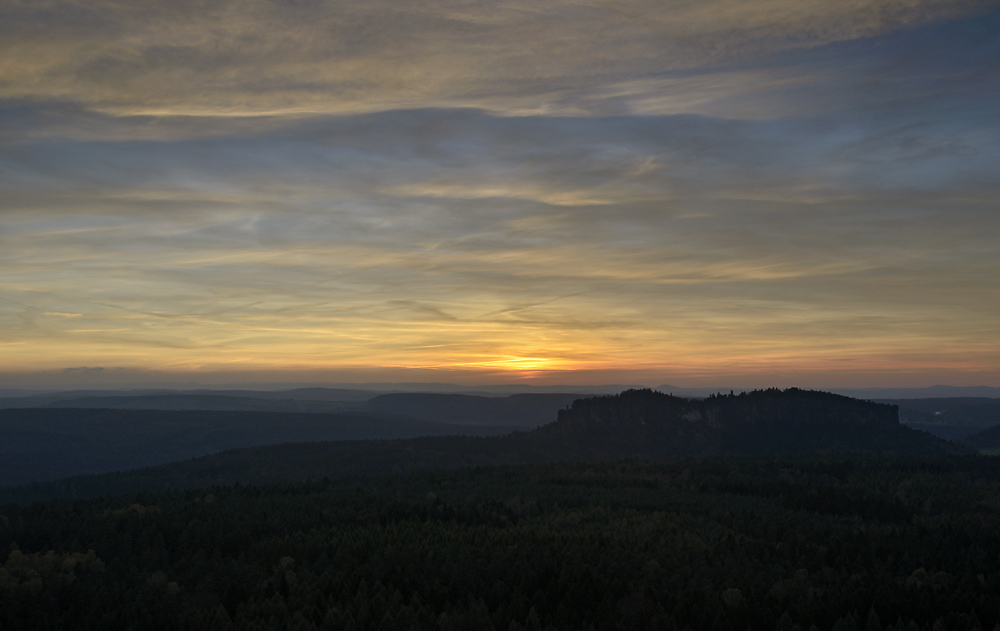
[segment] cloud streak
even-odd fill
[[[985,85],[996,85],[1000,11],[990,2],[678,2],[668,9],[644,2],[501,3],[488,10],[467,3],[5,3],[0,20],[0,370],[51,370],[99,364],[150,370],[461,370],[465,379],[642,371],[653,380],[705,381],[721,375],[816,374],[814,383],[879,373],[955,383],[1000,373],[1000,227],[997,218],[1000,103]]]
[[[668,6],[649,0],[605,2],[500,2],[487,8],[461,0],[382,2],[347,0],[336,2],[64,2],[7,2],[0,18],[0,98],[60,101],[114,114],[243,116],[357,113],[429,107],[473,107],[507,113],[579,113],[586,110],[578,92],[597,89],[626,97],[636,78],[742,64],[775,52],[805,49],[876,36],[915,25],[978,13],[992,3],[919,0],[830,2],[739,2],[728,0],[675,2]],[[689,79],[679,85],[680,100],[698,104],[701,91],[731,93],[733,84]],[[638,90],[640,108],[648,108],[651,95],[671,92],[669,84]]]

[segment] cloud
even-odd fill
[[[473,107],[508,113],[580,112],[585,102],[559,103],[561,93],[591,90],[625,94],[644,77],[739,64],[784,50],[798,50],[878,35],[918,24],[976,13],[993,3],[919,0],[829,2],[776,0],[750,3],[728,0],[675,2],[668,6],[649,0],[602,2],[504,2],[484,6],[462,0],[386,2],[360,1],[283,3],[275,2],[7,2],[0,15],[0,99],[63,102],[117,115],[178,116],[234,116],[338,114],[430,107]],[[650,108],[650,93],[641,89],[636,108]],[[682,97],[695,106],[707,96]],[[709,83],[702,91],[719,91]],[[699,82],[687,80],[687,91]]]
[[[1000,132],[995,94],[998,12],[983,14],[989,3],[795,3],[774,1],[692,3],[502,3],[485,10],[465,3],[6,3],[0,11],[0,61],[0,107],[0,351],[8,368],[60,369],[100,362],[149,370],[386,367],[417,370],[490,369],[725,371],[864,364],[942,366],[984,374],[997,367],[1000,236],[996,220]]]

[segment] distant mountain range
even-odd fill
[[[363,398],[358,392],[311,389],[261,393],[266,396],[249,396],[243,390],[208,394],[201,392],[167,393],[138,393],[127,395],[109,395],[104,392],[78,392],[0,399],[0,409],[34,408],[57,409],[61,408],[182,411],[231,411],[332,414],[351,413],[379,417],[385,414],[436,423],[478,426],[504,426],[530,429],[551,422],[559,409],[586,395],[582,394],[532,393],[489,397],[478,395],[438,393],[397,393],[379,394],[365,391]]]
[[[50,445],[61,445],[61,458],[91,451],[90,459],[114,453],[164,458],[156,446],[189,448],[192,441],[224,449],[223,440],[261,440],[260,444],[297,440],[322,440],[317,433],[333,431],[336,425],[354,427],[355,439],[382,426],[385,434],[437,436],[402,440],[317,442],[254,447],[133,472],[35,485],[29,491],[13,489],[0,494],[0,499],[98,495],[112,489],[133,491],[198,486],[406,472],[431,468],[590,460],[863,451],[909,454],[969,453],[973,450],[899,424],[897,407],[823,392],[773,389],[692,400],[648,390],[630,390],[617,395],[579,398],[555,411],[555,421],[531,431],[488,437],[500,431],[487,415],[475,419],[480,425],[435,425],[412,418],[228,412],[155,412],[112,410],[85,411],[70,409],[9,410],[0,416],[8,478],[18,470],[26,452],[15,443],[29,439],[36,458]],[[417,416],[447,412],[459,416],[484,409],[474,397],[406,394],[381,396],[373,406],[387,414],[401,406]],[[497,400],[496,413],[540,401],[550,406],[565,403],[545,395],[526,395]],[[63,428],[53,436],[33,433],[40,427]],[[11,413],[19,423],[11,434]],[[62,415],[53,425],[52,414]]]
[[[837,394],[865,400],[933,398],[962,398],[969,397],[992,398],[1000,399],[1000,387],[978,386],[949,386],[938,385],[929,387],[915,388],[832,388],[827,391]],[[742,389],[720,388],[684,388],[665,384],[657,387],[656,390],[685,397],[701,398],[716,394],[725,394],[731,391],[738,394]]]
[[[195,396],[204,395],[275,400],[282,399],[321,401],[364,401],[385,393],[433,393],[487,396],[504,396],[514,394],[564,394],[591,395],[612,394],[632,389],[646,389],[644,385],[611,384],[594,386],[582,385],[562,385],[540,386],[517,384],[467,386],[443,383],[366,383],[356,384],[313,385],[298,387],[267,385],[235,388],[223,387],[134,388],[57,390],[47,389],[0,389],[0,407],[36,407],[35,402],[90,397],[177,396]],[[922,388],[835,388],[828,391],[850,397],[869,400],[939,398],[987,398],[1000,399],[1000,387],[978,386],[965,387],[936,385]],[[654,389],[661,392],[689,398],[704,398],[715,394],[738,393],[745,389],[722,387],[680,387],[664,383]]]
[[[245,408],[219,408],[215,407],[201,408],[182,407],[185,400],[211,406],[222,404],[260,406],[262,401],[331,402],[364,402],[380,393],[367,390],[325,388],[299,388],[279,391],[259,390],[212,390],[208,389],[180,390],[153,389],[149,390],[73,390],[35,393],[27,395],[22,391],[16,396],[0,397],[0,408],[41,407],[118,407],[136,409],[256,409],[255,407]],[[155,405],[165,405],[171,407],[159,408]]]
[[[287,398],[336,401],[363,400],[385,393],[438,393],[501,396],[526,393],[595,395],[608,394],[645,386],[632,384],[584,385],[562,385],[540,386],[513,384],[471,386],[443,383],[363,383],[359,384],[316,384],[297,386],[266,384],[238,386],[194,387],[188,385],[173,387],[126,387],[110,389],[81,388],[63,389],[0,388],[0,401],[12,398],[72,398],[90,396],[188,395],[207,394],[259,398]]]
[[[275,391],[267,390],[92,390],[37,393],[27,396],[0,396],[0,409],[49,407],[128,409],[242,411],[333,414],[349,412],[377,416],[384,413],[402,415],[427,421],[467,425],[498,425],[533,428],[552,421],[556,411],[574,400],[596,394],[584,387],[568,392],[542,392],[543,388],[511,395],[500,391],[514,386],[497,386],[494,392],[422,392],[313,387]],[[858,391],[865,396],[847,395],[899,406],[901,423],[949,440],[959,439],[1000,423],[1000,398],[969,396],[975,392],[999,390],[988,388],[955,388],[938,386],[926,389]],[[658,391],[689,398],[705,398],[720,393],[714,389],[680,389],[664,384]],[[960,396],[912,398],[912,394],[961,392]],[[414,384],[393,384],[403,388]],[[421,384],[445,387],[449,384]],[[594,387],[602,391],[612,386]],[[607,394],[631,389],[621,388]]]
[[[948,440],[964,439],[985,429],[1000,425],[1000,399],[977,397],[951,397],[945,398],[902,399],[877,399],[878,402],[897,405],[899,409],[900,421],[911,428],[922,430]]]
[[[526,429],[532,429],[552,422],[560,409],[568,406],[585,395],[578,393],[565,394],[555,393],[534,393],[518,394],[502,397],[487,397],[463,394],[418,393],[394,393],[381,395],[367,401],[365,409],[371,412],[382,412],[408,416],[423,420],[465,425],[493,425],[514,426]]]
[[[349,441],[379,440],[448,435],[494,435],[512,432],[515,428],[492,425],[462,426],[427,421],[385,413],[373,416],[355,413],[309,414],[215,410],[156,410],[53,408],[0,409],[0,486],[80,475],[132,469],[214,454],[226,450],[294,442]]]

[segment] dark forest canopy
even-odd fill
[[[487,631],[769,629],[812,631],[948,631],[994,629],[1000,617],[1000,459],[966,454],[950,443],[899,425],[896,407],[795,389],[759,391],[689,400],[643,389],[575,401],[546,427],[499,437],[443,436],[403,440],[297,443],[242,449],[164,466],[0,490],[0,629],[235,629],[358,630],[463,629]]]
[[[819,455],[685,459],[672,462],[626,461],[481,468],[267,486],[235,486],[0,507],[0,629],[316,629],[635,630],[756,629],[938,631],[992,630],[1000,620],[1000,463],[988,456]]]

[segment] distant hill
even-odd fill
[[[361,404],[351,401],[333,401],[321,399],[265,398],[208,394],[151,394],[135,396],[94,396],[60,399],[46,403],[45,408],[75,408],[151,410],[250,411],[308,413],[333,413],[348,410],[355,411]]]
[[[490,392],[392,392],[358,389],[320,387],[306,387],[276,391],[246,390],[134,390],[128,391],[86,390],[37,393],[26,396],[10,396],[13,392],[0,397],[0,408],[57,407],[121,409],[256,411],[266,412],[379,414],[385,412],[419,418],[423,420],[468,425],[498,425],[534,428],[553,421],[556,412],[576,399],[595,395],[590,389],[582,387],[576,392],[535,392],[507,395],[496,388]],[[1000,399],[966,396],[976,389],[958,389],[964,396],[928,398],[877,398],[873,401],[899,406],[900,423],[954,441],[1000,423]],[[716,390],[679,389],[664,384],[658,390],[689,398],[704,398],[718,394]],[[890,390],[872,390],[865,392],[886,394]]]
[[[387,439],[460,434],[491,435],[510,432],[512,428],[457,426],[389,415],[335,414],[302,414],[258,412],[133,410],[51,408],[0,410],[0,486],[86,474],[132,469],[217,453],[224,450],[280,443]]]
[[[557,421],[534,430],[493,437],[443,436],[399,440],[313,443],[255,447],[126,473],[71,479],[1,492],[0,501],[92,496],[110,492],[129,492],[240,483],[253,484],[357,475],[391,474],[438,468],[631,458],[667,459],[688,456],[717,456],[731,454],[791,454],[858,451],[909,454],[971,453],[969,449],[900,425],[895,406],[856,400],[834,394],[793,389],[769,390],[691,400],[647,390],[630,390],[617,395],[579,399],[557,413]],[[428,399],[438,405],[447,400],[459,407],[469,402],[462,399]],[[313,418],[320,415],[288,415]]]
[[[554,421],[557,411],[585,395],[578,393],[535,393],[493,396],[446,393],[385,393],[317,388],[304,388],[277,392],[230,391],[140,392],[110,394],[106,392],[65,392],[5,399],[0,399],[0,409],[23,408],[66,408],[207,411],[245,411],[299,413],[353,413],[371,415],[399,415],[436,423],[483,426],[488,425],[517,427],[529,429]]]
[[[424,420],[466,425],[498,425],[534,428],[553,422],[559,410],[568,406],[584,395],[578,394],[517,394],[504,397],[489,397],[461,394],[419,393],[395,393],[376,396],[367,402],[366,410],[400,414]]]
[[[295,402],[301,407],[301,402],[314,402],[313,408],[301,411],[330,411],[321,407],[320,402],[338,403],[366,401],[379,393],[374,391],[351,389],[321,388],[316,387],[274,391],[252,390],[137,390],[125,391],[103,390],[80,390],[48,392],[26,396],[0,396],[0,409],[47,407],[95,407],[129,409],[228,409],[280,411],[297,411],[287,402]]]
[[[901,399],[883,399],[878,402],[893,404],[899,407],[900,422],[915,429],[919,429],[948,440],[960,439],[996,425],[1000,425],[1000,399],[980,397],[950,397],[944,398]]]
[[[952,386],[936,385],[922,388],[895,388],[837,389],[838,393],[857,398],[872,399],[897,399],[958,398],[987,398],[1000,399],[1000,387],[984,386]]]
[[[1000,424],[964,437],[958,442],[981,452],[996,455],[1000,454]]]
[[[717,395],[701,400],[687,399],[649,390],[630,390],[617,395],[577,400],[569,409],[560,411],[557,422],[537,430],[538,439],[581,457],[614,456],[618,457],[635,456],[658,458],[688,455],[792,453],[857,450],[924,454],[949,452],[957,449],[944,440],[900,425],[897,406],[863,401],[831,393],[792,389],[785,390],[771,389],[731,395]]]
[[[938,385],[929,387],[905,388],[832,388],[830,392],[858,399],[879,401],[886,400],[944,398],[962,399],[967,398],[991,398],[1000,401],[1000,387],[982,386],[946,386]],[[680,387],[668,384],[664,384],[654,388],[659,391],[689,398],[705,398],[711,395],[730,392],[731,387]],[[737,387],[736,392],[741,391]]]

